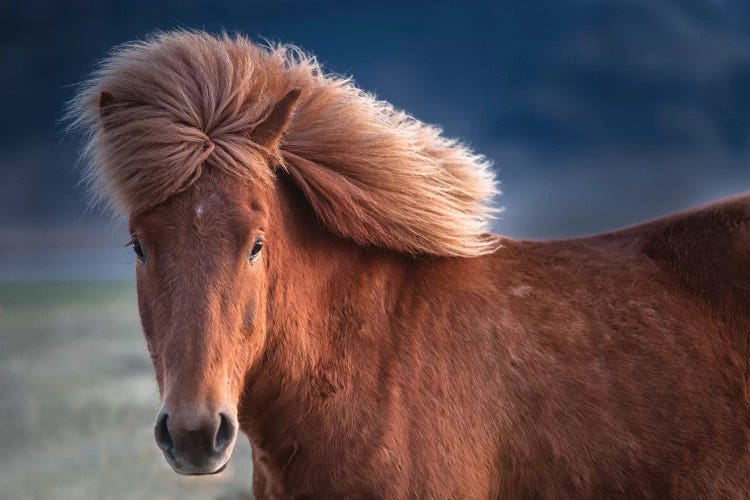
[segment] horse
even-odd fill
[[[225,468],[240,431],[250,439],[253,457],[252,484],[255,498],[747,498],[750,494],[748,379],[750,372],[750,194],[604,234],[556,241],[515,240],[490,233],[497,187],[489,161],[441,132],[359,89],[351,80],[324,72],[314,58],[291,45],[259,45],[242,36],[177,30],[121,46],[104,61],[71,102],[67,116],[85,133],[86,177],[97,198],[127,218],[134,252],[139,314],[162,403],[153,434],[168,463],[179,474],[213,474]]]

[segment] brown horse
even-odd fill
[[[163,403],[154,434],[170,465],[181,474],[206,474],[222,470],[242,429],[253,447],[253,484],[256,498],[348,497],[428,498],[748,498],[750,492],[748,417],[750,357],[750,197],[746,196],[609,234],[582,239],[546,242],[514,241],[487,234],[495,185],[486,161],[429,127],[358,90],[349,81],[323,74],[313,59],[290,47],[259,47],[243,38],[179,32],[124,46],[112,55],[74,101],[70,111],[89,134],[90,175],[96,190],[128,216],[135,254],[140,315]]]

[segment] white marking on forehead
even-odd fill
[[[219,199],[215,194],[211,193],[206,196],[195,200],[193,209],[197,217],[200,218],[204,215],[207,210],[211,208],[211,206],[216,204]]]

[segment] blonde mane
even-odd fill
[[[271,183],[274,172],[266,166],[269,151],[252,141],[249,134],[267,115],[272,105],[294,88],[303,92],[279,146],[278,159],[304,193],[319,220],[333,232],[363,245],[376,245],[407,253],[453,256],[474,256],[490,253],[498,247],[497,238],[488,231],[494,212],[492,201],[497,189],[489,162],[457,142],[443,137],[439,129],[425,124],[358,89],[349,79],[323,73],[315,59],[290,45],[262,47],[243,37],[183,31],[163,34],[119,47],[107,58],[70,104],[68,118],[86,133],[87,177],[96,196],[128,216],[148,210],[192,185],[206,164],[249,181]],[[111,97],[111,105],[99,109]]]

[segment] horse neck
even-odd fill
[[[274,413],[279,421],[293,421],[280,413],[299,413],[299,407],[339,389],[341,380],[356,380],[358,367],[351,360],[367,358],[366,350],[388,338],[388,329],[398,303],[398,295],[403,288],[409,258],[388,251],[362,247],[333,235],[320,224],[311,213],[302,195],[282,177],[277,182],[276,195],[271,210],[273,227],[269,232],[268,297],[266,311],[266,342],[264,353],[247,376],[247,407],[262,412],[249,420],[265,420]]]

